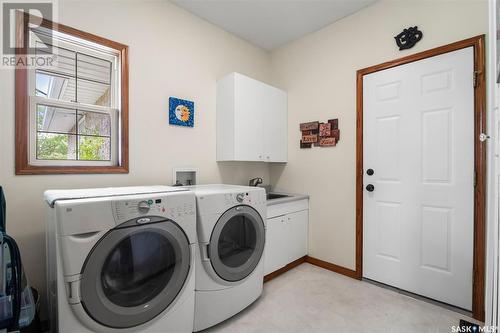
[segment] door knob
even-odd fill
[[[372,176],[374,174],[374,170],[370,168],[370,170],[369,168],[366,172],[368,176]]]
[[[369,183],[366,187],[366,190],[369,192],[373,192],[375,188],[374,185],[370,184]]]

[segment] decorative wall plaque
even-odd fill
[[[169,97],[169,124],[174,125],[190,127],[194,127],[194,102],[173,97]]]
[[[412,48],[415,44],[421,40],[423,36],[423,32],[419,30],[417,26],[413,26],[415,27],[410,27],[403,30],[401,33],[394,37],[396,41],[396,43],[399,48],[399,50],[403,50]]]
[[[319,125],[319,122],[317,121],[313,122],[305,123],[300,124],[300,130],[303,131],[317,130]]]
[[[303,135],[302,138],[302,142],[305,143],[314,143],[318,141],[318,136],[316,134],[312,134],[310,135]]]
[[[340,130],[338,129],[336,129],[332,131],[331,136],[335,138],[336,140],[336,142],[338,142],[340,138]]]
[[[338,129],[338,119],[332,119],[327,121],[332,124],[331,127],[332,130]]]
[[[331,123],[321,123],[319,126],[319,136],[322,137],[327,137],[331,136]]]
[[[312,146],[312,144],[310,143],[305,143],[301,141],[300,144],[300,148],[302,149],[307,148],[311,148]]]
[[[334,137],[325,137],[320,139],[320,146],[324,147],[329,146],[334,146],[336,145],[336,141]]]
[[[300,148],[312,148],[312,146],[327,147],[335,146],[339,142],[340,136],[340,131],[338,128],[338,119],[330,119],[325,123],[321,123],[317,121],[313,122],[304,123],[300,124],[300,129],[302,133],[300,144]]]

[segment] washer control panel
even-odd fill
[[[140,224],[145,224],[151,222],[157,219],[151,219],[150,216],[159,216],[175,220],[187,215],[195,215],[195,207],[194,203],[188,203],[178,197],[165,195],[163,196],[151,196],[146,198],[143,196],[140,197],[113,201],[112,206],[113,214],[117,225],[133,219],[137,219],[136,222]]]

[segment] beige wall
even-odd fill
[[[216,163],[215,118],[215,97],[216,79],[230,72],[237,71],[264,81],[269,81],[269,54],[166,2],[122,1],[68,2],[60,0],[59,22],[130,45],[130,175],[66,175],[44,176],[14,176],[14,78],[13,71],[0,70],[0,183],[5,187],[8,203],[8,230],[19,242],[28,275],[37,288],[44,290],[45,276],[44,229],[42,194],[45,189],[158,184],[172,184],[172,168],[178,166],[193,166],[199,168],[199,181],[204,183],[219,182],[245,184],[249,178],[263,176],[268,182],[269,176],[268,167],[262,163]],[[175,96],[195,101],[195,125],[193,129],[168,126],[168,96]]]
[[[170,184],[173,166],[194,166],[200,169],[199,179],[201,183],[220,182],[244,184],[251,177],[262,176],[282,189],[311,194],[310,252],[312,256],[354,269],[355,210],[354,195],[355,107],[355,71],[360,68],[486,32],[487,26],[486,1],[382,1],[315,33],[283,47],[269,54],[165,2],[125,1],[76,1],[60,0],[59,22],[130,45],[130,175],[14,176],[14,71],[0,70],[0,183],[6,188],[8,204],[8,231],[19,241],[27,272],[35,286],[43,291],[45,280],[44,230],[42,194],[45,189],[156,184]],[[260,163],[215,163],[215,80],[233,70],[267,82],[271,81],[289,92],[289,164],[270,166]],[[334,118],[340,118],[341,141],[336,148],[298,150],[299,135],[298,124],[307,121]],[[168,126],[167,104],[169,95],[194,100],[196,104],[195,129]],[[408,25],[418,25],[425,33],[423,40],[412,51],[398,52],[392,37]]]
[[[272,52],[272,67],[274,84],[288,91],[289,113],[289,164],[271,166],[271,182],[279,187],[293,191],[311,194],[310,209],[309,248],[310,255],[351,269],[355,268],[355,130],[356,70],[410,54],[477,35],[487,33],[487,1],[437,1],[402,1],[381,1],[332,25]],[[317,120],[322,121],[339,117],[341,136],[340,143],[334,148],[299,149],[300,132],[298,123]],[[405,27],[416,25],[425,33],[423,39],[412,50],[401,52],[397,50],[393,37]]]

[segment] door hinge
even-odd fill
[[[486,140],[490,138],[490,136],[484,133],[481,133],[479,136],[479,141],[481,142],[485,142]]]
[[[473,187],[475,188],[477,185],[477,171],[474,171]]]
[[[483,72],[475,70],[473,73],[473,86],[475,89],[478,85],[478,76]]]

